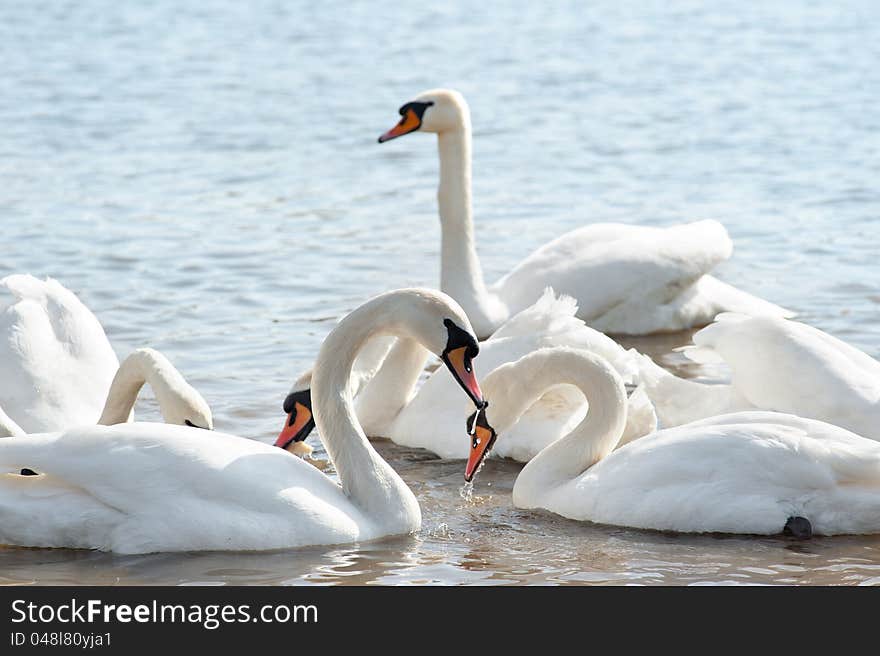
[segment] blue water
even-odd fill
[[[152,3],[8,1],[0,4],[0,275],[20,271],[57,277],[95,310],[120,356],[143,344],[162,349],[212,404],[218,429],[268,440],[281,428],[281,400],[336,318],[379,290],[408,285],[434,285],[438,279],[437,162],[434,136],[416,135],[380,146],[375,138],[396,122],[398,106],[426,87],[454,86],[470,100],[474,126],[474,197],[479,251],[489,281],[495,279],[540,243],[584,223],[607,220],[659,225],[704,217],[723,221],[735,242],[735,256],[718,271],[722,279],[800,312],[802,318],[880,357],[880,66],[880,23],[874,2],[776,2],[769,6],[698,2],[525,4],[448,2],[437,8],[377,1],[345,7],[301,2],[206,3],[160,0]],[[665,582],[879,582],[880,539],[821,540],[795,547],[783,541],[673,537],[581,525],[510,509],[508,490],[518,468],[498,462],[470,506],[459,499],[460,463],[437,462],[387,444],[380,447],[421,496],[426,528],[417,537],[359,546],[269,555],[154,556],[129,560],[101,554],[0,550],[0,581],[73,582]],[[149,394],[139,416],[156,416]],[[647,349],[662,352],[677,344],[664,340]]]

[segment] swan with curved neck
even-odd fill
[[[121,364],[113,380],[98,424],[111,425],[131,421],[134,407],[139,393],[144,384],[149,384],[153,391],[165,422],[213,430],[213,421],[210,409],[204,399],[185,379],[163,354],[151,348],[140,348],[131,353]]]
[[[522,470],[513,487],[513,502],[516,507],[545,509],[572,519],[639,528],[676,531],[766,534],[789,532],[799,535],[880,532],[880,444],[828,423],[775,412],[742,412],[723,415],[654,433],[616,449],[625,421],[625,393],[619,375],[598,356],[581,351],[560,348],[537,351],[483,379],[488,406],[467,420],[472,441],[465,479],[472,479],[496,438],[502,441],[504,432],[549,385],[565,381],[578,386],[589,400],[589,413],[579,425],[535,456]]]
[[[679,330],[708,323],[719,312],[733,310],[756,315],[789,316],[786,310],[741,291],[705,274],[731,255],[732,246],[724,226],[712,220],[661,228],[614,224],[594,224],[565,234],[533,252],[506,276],[493,285],[486,286],[476,249],[472,215],[471,170],[471,124],[469,107],[461,94],[448,88],[425,91],[399,109],[400,122],[378,139],[381,143],[418,131],[437,134],[440,163],[438,202],[441,225],[441,289],[457,300],[468,314],[480,338],[488,337],[509,317],[534,302],[547,285],[578,300],[581,318],[602,332],[634,334]]]
[[[166,423],[184,425],[213,431],[213,420],[210,408],[204,399],[183,377],[180,373],[162,353],[150,348],[141,348],[131,353],[120,366],[112,383],[98,424],[111,425],[133,421],[133,410],[138,394],[145,383],[150,385],[154,392],[158,406]],[[27,434],[0,407],[0,437],[19,436]]]
[[[372,335],[391,334],[418,340],[424,347],[440,356],[465,392],[479,408],[484,402],[470,361],[478,354],[477,342],[464,311],[446,295],[428,290],[410,289],[385,293],[370,300],[342,320],[324,340],[311,378],[314,419],[341,484],[286,451],[254,440],[215,433],[210,440],[199,439],[197,431],[166,424],[138,423],[88,427],[58,433],[0,440],[0,471],[14,471],[30,465],[50,475],[42,477],[0,476],[0,542],[17,545],[93,548],[128,553],[199,550],[261,550],[358,541],[411,532],[420,528],[421,516],[417,500],[403,481],[372,447],[356,421],[348,378],[358,352]],[[33,494],[35,484],[47,494]],[[64,488],[65,495],[50,494]]]
[[[357,416],[368,436],[388,438],[398,444],[427,449],[443,458],[468,458],[467,444],[461,437],[461,409],[464,404],[453,381],[441,371],[433,371],[419,388],[415,389],[428,354],[415,340],[400,340],[392,348],[374,376],[365,383],[355,397]],[[608,337],[588,327],[576,317],[576,302],[569,297],[558,296],[548,289],[538,302],[512,318],[492,337],[480,343],[481,368],[490,371],[537,349],[553,346],[570,346],[601,354],[629,382],[634,382],[638,353],[624,349]],[[573,390],[558,387],[530,407],[526,419],[516,424],[496,450],[495,454],[525,462],[562,434],[586,412],[583,396]],[[651,402],[640,389],[629,396],[625,442],[656,430],[656,419]],[[298,449],[302,441],[293,444]]]

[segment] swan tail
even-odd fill
[[[576,299],[566,294],[558,294],[550,287],[546,287],[541,297],[532,305],[519,312],[509,319],[492,335],[492,339],[505,337],[522,336],[536,333],[557,332],[582,326],[583,322],[576,318],[578,307]]]
[[[865,438],[857,440],[811,440],[804,445],[816,460],[827,464],[837,485],[848,486],[860,486],[872,489],[875,495],[880,494],[880,456],[876,448],[876,441]]]

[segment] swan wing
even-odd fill
[[[98,320],[76,296],[53,279],[40,280],[30,275],[16,274],[0,279],[0,406],[27,432],[57,430],[70,425],[95,423],[100,416],[110,385],[119,365],[118,360]]]
[[[537,249],[491,289],[515,312],[532,302],[546,285],[576,298],[580,308],[579,315],[594,327],[604,332],[634,334],[676,330],[707,323],[719,312],[732,309],[763,314],[784,315],[787,311],[713,279],[705,281],[701,278],[732,254],[732,244],[724,227],[716,221],[707,220],[663,228],[620,224],[595,224],[567,233]]]
[[[659,301],[667,302],[731,255],[732,245],[724,227],[716,221],[703,221],[666,228],[620,224],[598,224],[586,226],[563,235],[537,249],[493,287],[512,310],[519,309],[532,302],[546,285],[578,299],[581,316],[589,321],[598,318],[622,304],[634,295],[642,297],[653,296]]]
[[[711,349],[720,355],[731,368],[733,385],[736,391],[756,407],[790,413],[839,425],[865,437],[880,440],[880,362],[850,345],[815,328],[798,322],[769,317],[747,317],[740,315],[724,314],[717,321],[694,335],[694,342],[699,348]]]

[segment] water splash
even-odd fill
[[[440,539],[451,539],[452,533],[447,523],[443,522],[438,525],[434,528],[429,531],[428,533],[431,538]]]
[[[473,505],[473,495],[474,485],[472,481],[466,482],[459,488],[459,494],[463,501],[464,500],[467,505]]]

